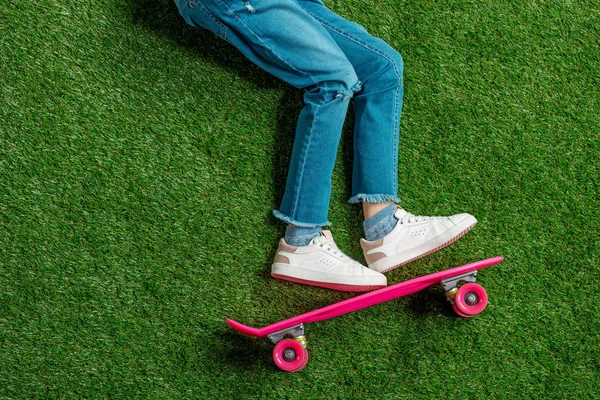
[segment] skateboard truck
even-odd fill
[[[285,337],[290,336],[294,338],[297,342],[301,344],[303,348],[306,348],[308,343],[306,338],[304,335],[304,324],[301,323],[292,327],[276,332],[266,336],[273,344],[276,344],[283,340]]]
[[[458,284],[461,282],[472,283],[476,282],[477,271],[474,271],[446,279],[441,281],[440,283],[445,291],[447,299],[453,304],[455,296],[458,290]]]

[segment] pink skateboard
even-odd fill
[[[227,324],[235,330],[245,335],[257,337],[268,337],[275,345],[273,352],[274,363],[281,369],[290,372],[296,372],[305,367],[308,361],[307,341],[304,335],[304,324],[329,319],[417,292],[438,283],[444,288],[447,297],[456,313],[463,317],[471,317],[483,311],[488,301],[487,293],[481,286],[475,283],[477,271],[499,263],[503,261],[503,257],[495,257],[417,278],[364,294],[260,328],[249,327],[233,320],[227,318]]]

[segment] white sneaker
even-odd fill
[[[415,216],[398,207],[394,215],[398,222],[392,231],[382,239],[372,242],[361,239],[361,244],[368,267],[376,271],[385,273],[395,268],[432,253],[449,245],[467,233],[478,222],[473,216],[465,213],[446,217],[435,217]]]
[[[284,239],[280,240],[272,268],[272,276],[275,278],[309,285],[318,286],[341,291],[356,292],[369,291],[387,286],[387,278],[380,273],[367,268],[344,254],[337,247],[332,237],[331,232],[326,230],[321,232],[320,236],[313,239],[308,246],[297,247],[288,245]]]

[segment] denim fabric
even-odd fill
[[[398,207],[394,204],[391,204],[368,219],[364,221],[363,225],[365,234],[365,239],[368,241],[376,241],[388,235],[395,227],[398,222],[394,215]]]
[[[268,72],[295,87],[305,89],[304,105],[297,122],[296,133],[284,195],[279,209],[273,213],[284,221],[298,226],[311,227],[328,225],[328,211],[331,192],[331,179],[344,121],[352,97],[355,111],[354,142],[354,153],[351,203],[398,201],[397,173],[399,130],[403,90],[403,64],[401,56],[383,40],[371,36],[362,26],[346,20],[325,7],[321,0],[175,0],[185,21],[192,26],[208,29],[237,48],[250,60]]]
[[[293,246],[305,246],[309,245],[310,241],[321,234],[321,227],[307,227],[287,226],[284,239],[287,244]]]

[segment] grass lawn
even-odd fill
[[[434,215],[470,211],[480,223],[455,245],[387,274],[390,284],[500,254],[505,262],[480,273],[479,279],[491,298],[486,311],[472,319],[457,318],[438,287],[329,321],[307,325],[311,361],[301,373],[285,374],[272,365],[270,341],[243,337],[225,326],[226,316],[257,327],[351,297],[347,294],[272,280],[268,270],[284,227],[270,214],[281,199],[302,92],[287,86],[253,66],[224,41],[185,25],[171,0],[4,1],[0,8],[0,398],[283,399],[341,398],[364,399],[491,398],[598,399],[600,376],[599,174],[600,138],[600,5],[597,1],[555,0],[325,1],[331,9],[363,25],[402,53],[405,63],[405,90],[399,172],[402,203],[412,213]],[[338,246],[361,261],[362,216],[358,207],[347,204],[352,158],[350,115],[335,170],[330,218]]]

